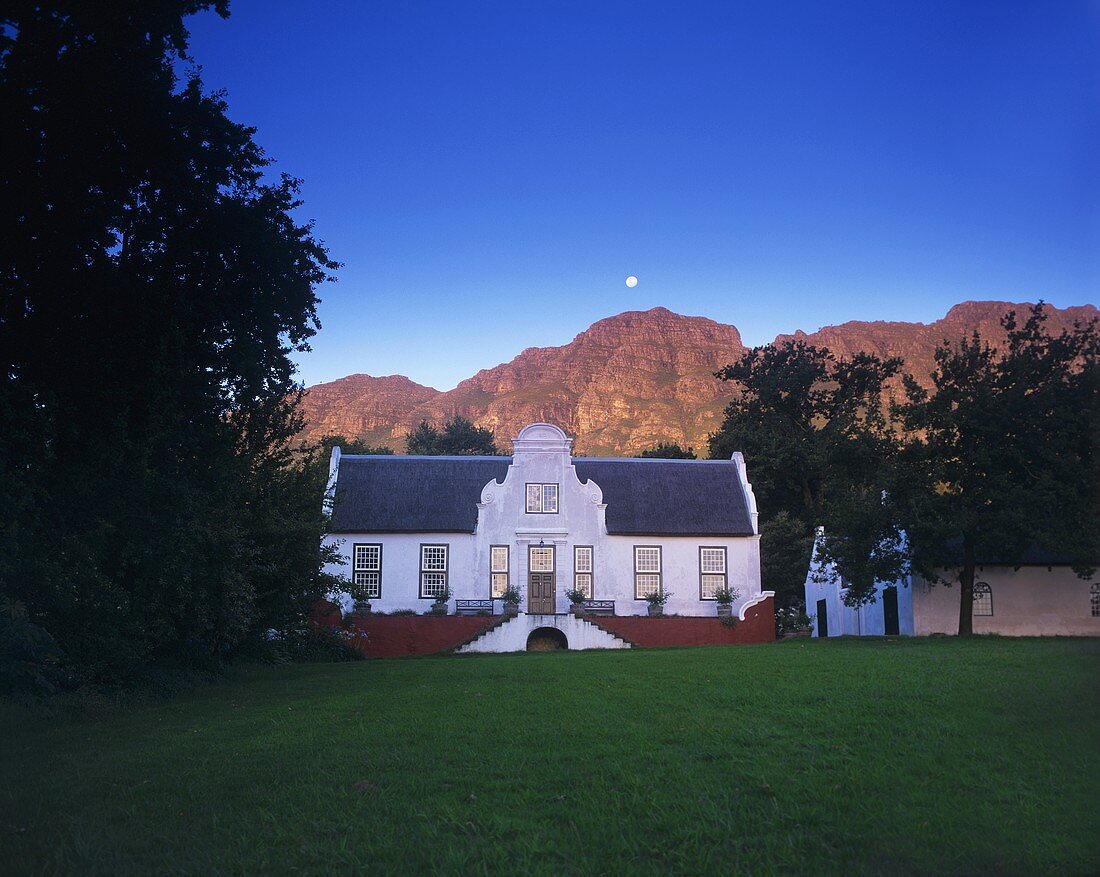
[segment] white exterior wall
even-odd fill
[[[374,611],[389,612],[401,609],[428,610],[432,599],[419,597],[419,550],[421,543],[450,545],[448,580],[454,599],[488,599],[490,595],[490,546],[509,545],[509,581],[524,595],[520,610],[526,610],[529,546],[555,547],[556,613],[568,612],[565,592],[573,587],[574,546],[593,546],[593,600],[614,600],[616,615],[646,614],[647,602],[634,599],[634,545],[662,547],[662,589],[673,594],[664,612],[692,616],[717,614],[714,600],[700,600],[699,546],[727,547],[727,581],[740,595],[734,609],[761,593],[759,535],[736,537],[611,536],[607,534],[602,489],[594,482],[580,483],[570,456],[571,441],[555,426],[537,424],[526,428],[514,442],[513,462],[503,483],[491,481],[482,490],[476,533],[374,534],[338,534],[327,537],[327,542],[339,544],[344,563],[330,565],[326,571],[351,577],[351,546],[356,543],[382,543],[382,598],[370,600]],[[525,485],[529,483],[559,484],[559,511],[555,514],[527,514]],[[739,468],[755,529],[757,511],[741,460]]]
[[[912,635],[916,633],[913,608],[914,591],[909,576],[895,583],[876,582],[875,593],[875,602],[854,608],[846,605],[842,599],[847,590],[832,565],[827,566],[818,561],[816,539],[814,549],[804,588],[807,614],[813,617],[813,637],[820,636],[818,601],[825,600],[828,618],[828,637],[848,635],[861,636],[885,635],[883,591],[886,587],[895,586],[897,591],[899,635]]]

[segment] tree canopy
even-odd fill
[[[492,431],[475,426],[470,420],[456,414],[445,423],[441,431],[423,420],[406,439],[406,453],[413,455],[478,455],[493,456],[501,453],[496,445]]]
[[[715,375],[734,384],[739,392],[727,407],[722,427],[708,439],[711,459],[725,459],[740,449],[750,462],[751,479],[761,513],[762,575],[765,587],[775,591],[780,609],[801,603],[815,527],[823,525],[837,549],[841,541],[881,550],[889,541],[889,530],[896,525],[879,502],[889,482],[889,459],[892,439],[885,419],[882,400],[886,381],[898,372],[902,361],[861,353],[845,359],[801,341],[789,341],[780,345],[755,348]],[[859,552],[836,552],[847,576],[859,583],[849,593],[867,600],[873,592],[872,570],[854,560]]]
[[[678,459],[696,459],[696,455],[692,447],[685,448],[676,443],[662,442],[640,452],[636,457],[641,458]]]
[[[72,671],[90,678],[117,678],[155,664],[215,665],[243,639],[301,609],[324,584],[320,571],[320,508],[308,474],[288,444],[300,426],[292,352],[305,351],[318,325],[316,288],[336,267],[308,224],[297,222],[298,181],[265,177],[269,161],[253,138],[254,131],[227,118],[225,98],[204,88],[188,56],[185,17],[212,7],[224,17],[226,2],[121,0],[93,5],[63,1],[51,4],[9,3],[0,17],[0,101],[6,118],[0,153],[0,496],[6,511],[0,533],[0,592],[26,606],[27,618],[55,634]]]

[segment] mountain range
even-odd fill
[[[629,311],[598,321],[564,346],[526,349],[509,362],[481,371],[446,392],[418,384],[404,376],[355,374],[308,388],[303,403],[307,441],[334,434],[403,450],[405,437],[422,419],[438,425],[456,413],[492,430],[502,449],[524,425],[537,421],[554,422],[575,437],[575,452],[595,456],[635,454],[662,441],[694,447],[699,456],[705,456],[707,435],[718,428],[733,388],[712,374],[747,351],[737,328],[704,317],[679,315],[659,306],[647,311]],[[796,338],[845,356],[860,351],[904,358],[904,370],[929,386],[936,346],[945,339],[958,340],[976,330],[993,345],[1005,339],[1000,319],[1010,309],[1022,313],[1029,304],[997,301],[969,301],[953,306],[943,318],[928,324],[910,322],[854,321],[813,331],[778,336],[773,344]],[[1086,305],[1060,309],[1050,307],[1048,326],[1054,332],[1100,315],[1096,306]]]

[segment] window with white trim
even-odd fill
[[[973,595],[972,616],[993,616],[992,597],[991,587],[988,583],[982,582],[978,582],[973,585]]]
[[[381,597],[381,566],[382,544],[353,544],[353,580],[355,584],[365,595],[367,599],[376,599]]]
[[[490,547],[490,570],[491,598],[501,598],[509,585],[509,545],[495,545]]]
[[[555,483],[527,483],[526,488],[526,512],[532,514],[558,514],[559,485]]]
[[[444,592],[447,586],[449,551],[449,546],[445,544],[423,544],[419,547],[421,552],[420,569],[420,598],[432,598]]]
[[[1100,583],[1091,584],[1090,593],[1091,617],[1100,617]]]
[[[529,572],[554,572],[554,547],[531,546],[529,552]]]
[[[583,592],[589,600],[593,598],[593,546],[574,546],[574,589]]]
[[[644,599],[648,593],[661,593],[661,546],[634,546],[634,557],[635,599]]]
[[[727,547],[700,547],[700,600],[715,600],[718,589],[725,589],[727,585]]]

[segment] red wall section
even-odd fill
[[[363,616],[353,618],[354,626],[368,634],[362,650],[370,657],[390,657],[431,654],[453,648],[474,637],[493,623],[500,621],[500,616],[445,616],[441,617],[423,616]]]
[[[588,620],[640,647],[682,646],[765,643],[775,640],[774,600],[770,597],[748,609],[745,621],[740,621],[731,628],[722,625],[717,617],[688,617],[604,616],[598,617],[588,616]]]

